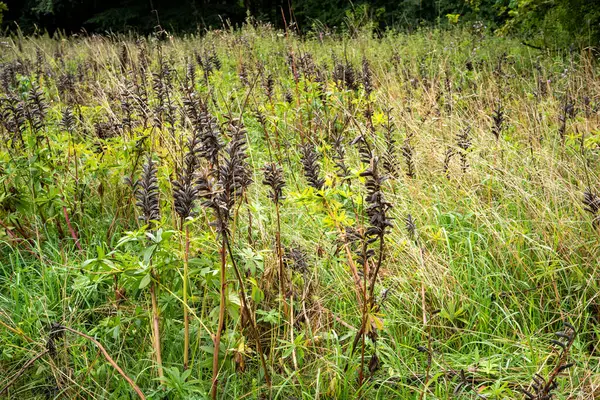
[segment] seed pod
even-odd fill
[[[275,203],[279,203],[283,198],[283,187],[285,186],[285,182],[283,176],[283,169],[274,163],[270,163],[265,165],[264,172],[265,176],[263,184],[270,186],[271,190],[269,196],[273,201]]]
[[[158,181],[156,176],[157,172],[157,167],[150,156],[148,156],[147,161],[143,166],[141,176],[136,185],[135,192],[135,196],[137,200],[136,204],[142,212],[140,219],[144,221],[145,225],[150,225],[151,221],[156,221],[160,220],[159,193]]]
[[[318,190],[322,190],[325,180],[320,177],[320,166],[318,160],[318,154],[314,148],[311,144],[307,144],[301,147],[302,157],[301,161],[303,166],[305,176],[310,186]]]

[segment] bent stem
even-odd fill
[[[82,332],[76,330],[67,326],[61,325],[59,331],[62,330],[70,332],[86,339],[90,341],[96,345],[100,350],[104,357],[119,374],[123,377],[136,393],[141,400],[145,400],[146,398],[142,391],[132,378],[129,377],[110,355],[103,345],[99,341],[92,337]]]

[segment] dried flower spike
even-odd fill
[[[137,202],[136,204],[142,212],[141,220],[143,220],[146,225],[150,225],[151,221],[156,221],[160,220],[159,193],[158,181],[156,176],[157,174],[157,166],[149,155],[147,161],[143,166],[141,176],[136,185],[135,191],[135,195]]]
[[[585,210],[592,215],[592,224],[597,227],[600,222],[600,196],[593,192],[588,188],[584,193],[583,203],[585,206]]]
[[[407,170],[406,171],[406,175],[410,178],[416,178],[416,170],[414,162],[414,151],[411,142],[413,137],[412,133],[408,133],[404,142],[402,149],[402,155],[405,160]]]
[[[279,203],[283,198],[283,187],[285,186],[285,182],[283,176],[283,169],[274,163],[270,163],[265,166],[264,170],[265,176],[263,184],[270,186],[271,190],[269,196],[273,201],[275,203]]]
[[[302,155],[302,160],[301,160],[303,167],[305,176],[310,186],[318,190],[322,189],[325,182],[324,178],[320,178],[320,166],[318,160],[318,154],[314,148],[311,144],[307,144],[301,147]]]
[[[405,219],[405,227],[409,235],[413,240],[416,239],[416,223],[414,219],[410,213],[409,213]]]
[[[194,215],[193,211],[194,204],[198,197],[201,188],[196,179],[196,169],[198,165],[198,160],[197,156],[199,145],[199,140],[195,135],[191,135],[188,142],[188,151],[185,156],[183,170],[178,172],[178,176],[177,180],[173,182],[173,193],[175,210],[182,220]]]
[[[462,170],[464,174],[469,166],[467,158],[467,153],[471,146],[471,140],[469,135],[471,128],[467,127],[467,128],[463,129],[457,137],[457,147],[461,150],[459,154],[460,155]]]

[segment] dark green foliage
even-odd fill
[[[349,2],[338,0],[329,1],[305,0],[288,1],[240,0],[203,1],[195,0],[180,2],[156,0],[150,2],[143,0],[109,1],[73,0],[7,0],[6,5],[0,1],[0,24],[4,13],[4,27],[15,29],[17,24],[23,32],[64,30],[68,33],[79,33],[83,27],[87,32],[125,32],[133,30],[143,33],[156,33],[159,38],[166,38],[165,32],[195,31],[210,28],[220,28],[243,23],[248,15],[258,20],[306,33],[311,30],[321,33],[335,31],[356,34],[360,29],[380,30],[395,28],[413,30],[423,25],[450,25],[456,21],[466,23],[476,31],[483,33],[486,27],[516,34],[535,46],[565,48],[576,42],[598,47],[600,39],[600,3],[588,0],[514,0],[406,0],[400,1],[382,0]],[[218,69],[216,60],[209,61]]]
[[[40,27],[52,33],[58,29],[76,33],[84,28],[88,31],[104,32],[109,31],[125,32],[131,30],[135,30],[147,33],[160,31],[161,28],[170,31],[181,31],[199,28],[218,28],[223,26],[223,22],[228,20],[234,23],[242,22],[246,16],[243,4],[238,1],[229,0],[204,2],[196,1],[176,2],[164,0],[143,1],[139,0],[128,0],[122,1],[110,0],[101,2],[89,0],[74,1],[70,0],[7,0],[8,11],[5,16],[6,27],[17,22],[23,31],[32,32]]]
[[[536,0],[520,0],[510,2],[507,8],[511,16],[503,27],[504,31],[516,33],[535,46],[542,47],[560,47],[565,48],[575,43],[596,47],[600,46],[600,2],[587,0],[558,0],[554,1]]]
[[[5,3],[4,2],[0,2],[0,24],[2,23],[3,17],[3,13],[8,9]]]

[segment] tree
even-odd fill
[[[541,0],[517,0],[510,2],[507,8],[508,18],[501,30],[502,32],[516,34],[535,45],[540,47],[565,48],[575,44],[596,47],[600,46],[600,2],[587,0],[557,0],[553,1]]]
[[[7,5],[4,2],[0,2],[0,24],[2,24],[3,16],[3,12],[8,10],[8,9]]]

